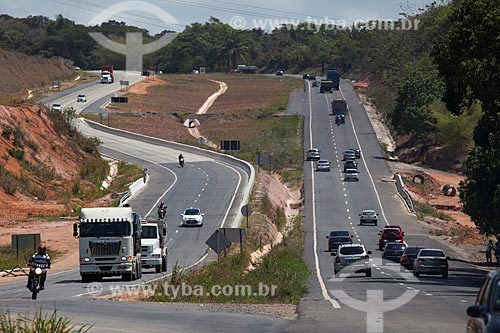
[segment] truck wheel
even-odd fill
[[[165,256],[163,257],[162,258],[162,266],[161,268],[162,272],[166,272],[167,270],[167,257]]]
[[[372,276],[372,272],[370,268],[369,270],[366,271],[366,277],[371,277]]]
[[[160,264],[161,265],[156,265],[155,268],[155,272],[157,273],[161,273],[161,271],[162,265]]]
[[[141,279],[142,277],[142,263],[139,263],[137,267],[138,267],[137,272],[137,279]]]
[[[133,274],[134,276],[133,272],[128,272],[124,274],[122,274],[122,280],[125,281],[132,281],[133,279]]]

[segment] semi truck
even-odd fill
[[[333,89],[335,90],[339,90],[340,80],[340,76],[339,71],[337,68],[333,68],[331,67],[327,69],[327,80],[332,82],[333,84]]]
[[[79,223],[73,224],[73,236],[79,238],[80,273],[82,282],[89,282],[109,276],[121,276],[123,280],[130,281],[142,277],[141,246],[141,216],[133,211],[131,207],[98,207],[96,208],[81,208]]]
[[[108,84],[106,83],[112,84],[114,81],[114,75],[113,66],[111,65],[105,65],[101,66],[101,73],[100,77],[101,79],[101,83],[103,83]]]
[[[156,273],[165,272],[167,271],[167,225],[164,220],[156,219],[142,220],[141,245],[141,251],[142,269],[155,268]]]

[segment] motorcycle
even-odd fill
[[[166,215],[166,208],[159,208],[158,211],[158,218],[160,219],[164,219]]]
[[[37,299],[37,295],[41,290],[40,288],[42,276],[47,273],[46,272],[47,266],[46,264],[32,264],[30,269],[33,275],[31,282],[31,286],[30,290],[32,293],[32,299],[35,300]]]
[[[180,158],[182,159],[179,159],[179,163],[181,167],[184,167],[184,158]]]

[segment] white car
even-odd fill
[[[203,217],[204,215],[199,208],[195,208],[191,207],[185,210],[183,214],[181,214],[182,217],[181,226],[203,226]]]
[[[358,170],[354,169],[347,169],[344,175],[344,181],[351,181],[351,180],[355,181],[359,181],[359,177]]]
[[[320,160],[320,153],[319,149],[315,148],[311,148],[307,151],[306,158],[308,160]]]
[[[366,223],[373,223],[376,227],[378,220],[378,214],[373,210],[363,210],[362,213],[358,214],[360,217],[360,225],[362,225]]]
[[[330,162],[327,160],[319,160],[316,165],[316,171],[330,171]]]
[[[372,273],[371,266],[372,268],[372,262],[369,256],[372,252],[365,249],[364,245],[359,243],[353,244],[343,244],[339,245],[338,249],[335,255],[334,268],[334,274],[336,275],[340,273],[364,273],[367,277],[371,277]]]
[[[62,111],[62,105],[58,103],[53,103],[55,104],[52,104],[51,110],[54,111]]]
[[[85,94],[79,94],[77,98],[77,102],[85,102],[87,101],[86,96]]]

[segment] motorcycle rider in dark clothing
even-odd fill
[[[40,243],[38,247],[38,251],[32,255],[32,256],[29,260],[29,265],[36,264],[43,264],[47,266],[47,270],[51,268],[51,261],[50,257],[46,252],[46,247],[44,243]],[[26,286],[29,290],[31,287],[31,282],[33,278],[35,270],[31,269],[29,274],[27,284]],[[43,290],[46,278],[46,272],[45,269],[41,277],[40,284],[40,290]]]

